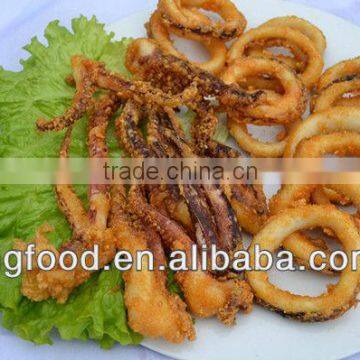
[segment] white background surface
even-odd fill
[[[154,8],[157,0],[63,0],[59,1],[43,0],[1,0],[0,9],[0,64],[8,69],[19,69],[18,60],[27,54],[20,48],[27,43],[33,35],[41,36],[43,30],[50,20],[58,19],[67,26],[72,18],[81,14],[89,16],[96,14],[99,20],[106,23],[110,23],[145,8]],[[360,26],[360,0],[296,0],[295,2],[313,6],[327,11],[344,18]],[[118,359],[145,359],[152,360],[169,359],[142,347],[123,347],[117,346],[109,351],[100,350],[96,344],[90,344],[85,345],[91,347],[93,354],[102,359],[113,358],[115,352]],[[79,342],[71,342],[67,348],[69,353],[57,352],[55,347],[48,347],[46,352],[42,351],[41,357],[37,356],[33,359],[68,359],[81,358],[76,356],[76,351],[83,345]],[[0,354],[0,359],[17,359],[13,348],[2,348]],[[15,346],[21,347],[33,350],[34,345],[18,340]],[[13,335],[0,328],[0,337],[14,337]],[[360,355],[352,358],[352,360],[360,359]],[[290,354],[297,349],[288,349]],[[4,338],[0,342],[4,344]]]

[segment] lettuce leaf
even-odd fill
[[[73,293],[65,305],[58,304],[51,300],[40,303],[32,302],[25,298],[22,299],[20,305],[14,310],[4,309],[3,325],[25,339],[33,341],[39,344],[52,344],[49,334],[54,327],[58,330],[61,337],[66,340],[78,339],[85,340],[89,338],[104,342],[104,346],[108,347],[109,342],[117,341],[124,345],[138,343],[142,338],[138,335],[130,332],[126,324],[126,316],[122,296],[122,281],[120,272],[114,266],[108,271],[104,271],[93,276]]]
[[[0,185],[0,308],[3,313],[3,325],[23,338],[40,344],[51,343],[50,332],[55,328],[63,339],[94,339],[108,349],[115,341],[124,344],[138,344],[142,338],[130,330],[126,321],[126,311],[123,299],[121,274],[113,268],[94,275],[73,293],[66,304],[60,305],[51,300],[39,303],[32,302],[22,296],[20,292],[21,279],[9,279],[4,274],[3,254],[12,248],[14,239],[19,238],[28,240],[34,237],[36,229],[46,222],[54,226],[55,230],[50,239],[57,246],[70,237],[71,232],[56,203],[53,187],[41,185],[28,186]],[[58,21],[51,22],[45,30],[46,45],[34,37],[25,48],[29,53],[29,57],[22,61],[23,70],[19,72],[9,72],[0,67],[0,157],[57,157],[64,132],[40,134],[35,129],[35,120],[40,117],[49,119],[62,113],[70,104],[75,91],[63,80],[71,72],[70,61],[72,55],[81,54],[95,60],[104,61],[110,69],[127,74],[124,64],[124,56],[129,40],[113,41],[113,34],[107,34],[104,30],[104,25],[98,23],[95,17],[88,19],[82,16],[72,21],[72,31],[60,26]],[[86,157],[86,118],[75,124],[71,149],[71,156]],[[114,131],[110,128],[108,141],[112,154],[119,154],[114,136]],[[84,199],[86,198],[86,187],[77,187],[78,194]]]

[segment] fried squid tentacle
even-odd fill
[[[126,64],[129,70],[143,80],[151,82],[152,85],[166,92],[174,95],[180,94],[186,89],[190,87],[196,87],[198,93],[201,97],[194,98],[194,101],[190,101],[184,104],[195,110],[198,106],[199,100],[210,97],[215,97],[224,108],[230,108],[234,111],[238,111],[246,116],[246,108],[262,100],[263,95],[263,91],[248,92],[233,84],[228,85],[213,75],[196,67],[185,61],[171,55],[164,54],[154,41],[149,39],[138,39],[130,45],[127,53]]]
[[[83,116],[90,109],[94,101],[93,96],[97,89],[109,90],[115,92],[118,98],[123,100],[132,99],[139,103],[155,104],[159,106],[165,106],[176,107],[185,104],[194,104],[199,97],[197,87],[190,86],[184,89],[181,93],[174,96],[152,86],[152,84],[142,81],[131,81],[126,79],[120,74],[111,72],[106,69],[103,63],[87,59],[81,56],[73,56],[72,63],[74,74],[74,80],[76,87],[76,93],[73,99],[71,107],[62,116],[56,117],[50,121],[38,118],[37,125],[38,130],[43,131],[59,131],[72,125]]]
[[[69,223],[73,230],[74,237],[81,237],[91,225],[87,214],[81,201],[74,191],[68,172],[68,154],[71,138],[72,128],[70,127],[66,132],[60,151],[60,169],[62,178],[60,182],[55,186],[55,190],[59,207]]]
[[[174,94],[179,93],[189,86],[196,84],[199,93],[203,95],[202,101],[196,101],[196,106],[192,107],[196,112],[198,116],[193,132],[200,155],[219,157],[237,157],[238,155],[235,151],[212,140],[218,121],[207,100],[211,97],[216,97],[222,108],[242,112],[246,117],[246,109],[261,101],[262,92],[249,93],[242,90],[235,84],[228,85],[210,74],[200,70],[183,61],[172,56],[163,54],[151,40],[139,39],[130,46],[127,55],[127,67],[142,79],[150,82],[164,91]],[[254,231],[251,218],[256,215],[257,224],[262,223],[266,209],[265,197],[260,195],[259,188],[240,184],[234,185],[236,194],[242,194],[244,199],[248,199],[249,189],[254,193],[250,203],[238,203],[238,198],[231,194],[230,200],[237,214],[240,225],[244,225],[246,231]],[[254,202],[261,213],[254,212]]]
[[[135,262],[129,271],[124,272],[125,289],[124,296],[129,325],[133,330],[150,337],[161,337],[172,343],[181,343],[187,338],[192,341],[195,337],[195,331],[191,317],[186,311],[186,305],[178,295],[169,293],[166,287],[166,271],[159,271],[159,266],[166,267],[166,260],[159,235],[152,229],[146,228],[128,212],[126,205],[127,201],[124,189],[121,185],[113,185],[112,190],[111,212],[109,222],[117,240],[119,249],[130,252]],[[139,265],[137,261],[137,252],[151,250],[154,257],[155,271],[150,270],[148,257],[144,256]],[[137,271],[137,267],[142,270]]]
[[[231,207],[226,197],[219,186],[208,184],[198,185],[180,184],[181,191],[188,204],[191,213],[196,220],[197,224],[196,230],[198,241],[200,245],[206,245],[209,247],[213,244],[226,251],[229,252],[241,244],[241,236],[237,222]],[[164,140],[173,151],[178,156],[195,158],[196,156],[189,145],[186,142],[175,115],[171,109],[167,109],[166,112],[161,113],[152,111],[150,117],[150,122],[157,124],[158,136]]]
[[[147,158],[156,155],[149,148],[138,127],[143,111],[141,108],[142,107],[132,100],[128,100],[120,116],[116,120],[115,124],[116,128],[116,132],[117,138],[121,147],[124,148],[127,153],[134,158]]]
[[[238,183],[223,185],[224,192],[229,200],[241,227],[247,232],[255,235],[260,229],[267,217],[267,209],[266,198],[261,185],[255,185]],[[213,140],[218,123],[218,119],[211,107],[204,105],[201,110],[197,112],[197,116],[194,122],[192,130],[196,145],[195,147],[200,155],[218,158],[236,158],[240,156],[236,150],[218,142]]]
[[[108,156],[108,148],[105,141],[109,120],[115,113],[119,106],[119,100],[114,92],[107,95],[105,95],[100,99],[98,104],[89,117],[88,148],[90,158],[94,160],[97,159],[106,159]],[[108,216],[110,207],[110,189],[108,184],[100,184],[91,182],[89,189],[89,217],[91,222],[99,229],[106,229]],[[94,171],[98,170],[96,164],[91,163],[95,167]]]
[[[107,226],[108,205],[107,200],[107,189],[102,187],[101,192],[95,191],[95,187],[91,186],[90,197],[91,207],[90,214],[87,214],[80,200],[69,183],[70,179],[66,178],[67,170],[67,160],[71,138],[71,127],[66,134],[61,148],[60,155],[65,178],[62,184],[57,184],[56,189],[59,205],[73,229],[73,235],[72,240],[62,245],[58,251],[49,243],[42,228],[38,232],[34,241],[37,254],[45,249],[52,251],[58,260],[63,251],[73,251],[79,260],[86,250],[94,250],[94,246],[98,245],[99,255],[99,267],[101,268],[112,261],[115,255],[116,248],[115,240],[112,231]],[[22,293],[34,301],[41,301],[52,297],[60,303],[65,303],[72,291],[91,276],[92,270],[84,269],[79,263],[73,270],[67,271],[60,267],[58,263],[52,271],[44,271],[38,268],[35,262],[32,270],[24,273],[22,285]],[[91,116],[89,132],[91,141],[89,142],[90,156],[103,155],[107,154],[107,149],[105,143],[105,136],[94,137],[94,132],[100,131],[104,136],[109,118],[115,112],[116,107],[111,96],[106,95],[96,103],[95,108]],[[26,248],[26,243],[19,243],[18,246],[21,250]],[[99,199],[98,194],[104,195],[105,198]],[[93,264],[86,264],[91,268]],[[67,262],[67,266],[72,264]]]
[[[96,90],[92,74],[88,72],[83,56],[73,56],[71,63],[72,63],[73,75],[76,87],[76,93],[73,100],[72,105],[62,116],[56,117],[50,121],[42,119],[37,120],[37,128],[41,131],[59,131],[72,125],[83,116],[92,104],[93,100],[92,97]]]
[[[175,278],[181,287],[190,310],[195,315],[201,317],[209,317],[216,316],[225,324],[230,325],[234,323],[237,312],[241,310],[248,312],[252,309],[253,296],[250,288],[246,282],[236,277],[220,279],[214,278],[209,272],[201,270],[200,264],[197,264],[197,271],[180,271],[176,273]],[[132,186],[130,190],[129,200],[135,212],[151,226],[160,233],[168,249],[184,251],[186,255],[187,266],[191,266],[191,250],[194,243],[191,239],[177,223],[171,220],[156,210],[147,203],[140,188],[136,186]]]
[[[131,100],[128,100],[124,108],[122,113],[116,121],[116,133],[120,146],[125,149],[128,154],[135,158],[163,157],[165,152],[160,142],[155,141],[152,135],[153,130],[149,127],[149,134],[148,138],[151,146],[145,140],[138,127],[141,118],[144,114],[144,109],[138,104]],[[176,185],[168,184],[154,185],[148,186],[148,195],[151,202],[158,209],[185,225],[189,232],[193,232],[193,227],[187,207]]]

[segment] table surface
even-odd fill
[[[35,35],[42,39],[43,30],[49,22],[55,19],[59,19],[63,25],[68,26],[72,18],[82,14],[88,16],[95,14],[100,22],[110,23],[146,8],[152,8],[156,6],[157,0],[74,0],[59,0],[55,1],[49,0],[1,0],[0,23],[0,64],[8,70],[20,70],[19,59],[26,57],[26,53],[22,48]],[[321,9],[339,16],[360,26],[360,0],[290,0],[292,1]],[[127,359],[156,360],[170,359],[140,346],[116,347],[119,358]],[[360,354],[352,357],[347,360],[360,360]],[[1,328],[0,335],[7,331]]]

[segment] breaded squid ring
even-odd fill
[[[328,134],[323,134],[314,136],[307,140],[302,141],[299,145],[296,152],[296,157],[305,158],[319,158],[325,155],[329,154],[333,154],[339,156],[344,156],[349,155],[353,156],[360,157],[360,133],[358,132],[342,131],[344,132],[336,132]]]
[[[323,55],[327,45],[325,36],[320,29],[306,20],[293,16],[285,16],[271,19],[260,26],[270,26],[274,27],[281,26],[286,26],[298,31],[299,31],[310,39],[321,55]],[[289,50],[293,53],[293,57],[281,54],[274,54],[267,50],[260,47],[255,47],[249,50],[249,55],[254,56],[258,56],[275,57],[286,64],[297,72],[303,72],[306,66],[306,56],[304,59],[304,54],[296,47],[292,46]]]
[[[338,203],[342,206],[352,204],[358,209],[358,213],[353,218],[359,222],[360,196],[360,191],[358,185],[348,185],[326,185],[326,187],[319,185],[284,185],[281,190],[270,200],[270,213],[274,214],[289,207],[294,207],[308,203],[312,201],[317,204],[326,205],[333,203]],[[335,133],[317,135],[302,141],[297,148],[296,157],[306,158],[311,157],[317,158],[329,154],[335,154],[339,156],[360,156],[360,133],[356,132],[333,132]],[[293,234],[291,239],[286,239],[284,243],[284,247],[293,253],[301,264],[307,265],[309,256],[314,249],[319,250],[316,246],[304,236],[297,235],[295,239]],[[324,273],[334,273],[334,271],[330,268],[328,258],[326,260],[327,266]],[[332,235],[327,229],[327,233]]]
[[[246,124],[240,124],[229,116],[227,125],[230,134],[235,140],[239,147],[250,154],[253,157],[274,158],[278,158],[282,157],[287,143],[288,135],[285,135],[280,141],[270,142],[265,142],[261,140],[256,139],[249,133],[247,129]]]
[[[337,156],[355,156],[360,157],[360,133],[345,131],[343,132],[335,132],[333,133],[314,136],[307,140],[302,141],[297,148],[296,157],[305,158],[318,158],[329,154],[333,154]],[[319,204],[328,204],[332,203],[341,205],[342,206],[350,205],[352,202],[346,194],[340,193],[329,187],[318,187],[313,191],[311,196],[314,203]]]
[[[169,22],[173,26],[184,32],[190,32],[201,35],[208,35],[217,38],[227,40],[237,37],[243,33],[246,27],[247,22],[244,16],[230,0],[160,0],[158,4],[158,9],[165,20]],[[200,20],[196,13],[192,16],[189,11],[190,7],[194,8],[198,8],[217,13],[223,18],[224,22],[211,21],[198,21]]]
[[[266,48],[259,45],[255,45],[250,47],[246,52],[246,56],[257,57],[263,57],[271,59],[276,59],[280,61],[297,73],[300,73],[304,71],[307,65],[307,59],[303,52],[293,45],[282,43],[281,46],[288,50],[293,55],[287,55],[280,53],[275,53],[267,49],[278,45],[278,41],[276,40],[269,40],[266,44]]]
[[[357,76],[360,76],[360,57],[355,57],[357,58],[347,60],[340,62],[329,68],[323,73],[317,85],[317,90],[320,91],[335,82],[344,81],[350,80]]]
[[[360,80],[352,80],[350,81],[336,82],[321,91],[318,96],[314,96],[311,103],[311,111],[315,112],[327,109],[335,105],[339,100],[343,100],[345,105],[349,105],[349,100],[351,101],[352,98],[344,98],[343,96],[350,93],[354,92],[358,92],[360,89]],[[357,104],[360,100],[356,97],[355,97]],[[356,105],[353,100],[350,105]]]
[[[356,107],[360,107],[360,96],[358,95],[354,96],[346,97],[343,97],[337,100],[334,104],[336,106],[345,106]],[[354,94],[354,92],[351,93]]]
[[[311,196],[312,196],[313,202],[320,205],[323,204],[328,204],[330,203],[339,205],[344,206],[350,205],[351,204],[350,199],[343,195],[338,193],[333,190],[332,189],[323,187],[323,188],[320,187],[315,189]]]
[[[284,153],[284,157],[295,157],[297,149],[302,140],[306,140],[314,136],[339,131],[349,131],[360,132],[360,109],[348,107],[335,107],[311,115],[310,117],[296,126],[291,133]]]
[[[227,49],[224,43],[217,39],[210,37],[197,35],[192,33],[182,33],[177,29],[164,23],[160,14],[159,11],[155,11],[151,17],[147,27],[149,37],[150,37],[156,40],[161,48],[166,52],[177,57],[190,62],[202,69],[211,73],[218,74],[225,66]],[[183,54],[176,49],[170,37],[170,33],[173,33],[178,36],[181,37],[196,41],[203,45],[210,54],[210,60],[203,62],[197,62],[191,61]]]
[[[271,19],[260,26],[286,26],[299,31],[310,39],[313,43],[321,55],[323,55],[327,46],[326,38],[321,30],[317,27],[308,21],[304,19],[300,18],[296,16],[286,16],[282,17],[278,17]]]
[[[290,46],[298,48],[301,51],[307,56],[307,65],[304,71],[299,74],[300,78],[306,87],[310,89],[317,83],[322,71],[324,63],[321,55],[308,37],[304,35],[300,32],[289,27],[281,26],[276,27],[262,26],[262,27],[249,30],[249,31],[244,34],[233,44],[228,53],[227,63],[231,64],[238,59],[246,56],[246,52],[249,47],[253,45],[257,45],[266,46],[270,41],[272,46]]]
[[[312,200],[319,205],[332,205],[327,196],[328,191],[332,191],[339,195],[347,198],[359,211],[360,207],[360,188],[356,185],[327,185],[327,189],[320,185],[292,184],[282,185],[281,190],[274,196],[270,200],[269,207],[270,215],[275,215],[287,209],[306,205],[310,204]],[[294,255],[298,263],[309,267],[309,263],[310,255],[315,251],[321,250],[324,251],[324,249],[308,237],[300,233],[293,233],[290,237],[286,238],[283,243],[283,247]],[[326,274],[334,274],[334,270],[330,265],[330,253],[325,251],[326,257],[323,261],[326,266],[322,272]],[[323,197],[319,200],[316,192],[327,190]],[[358,213],[353,218],[358,226],[360,226]],[[315,264],[321,265],[319,258],[315,258]],[[333,231],[326,229],[326,233],[333,235]]]
[[[238,83],[245,80],[249,76],[256,76],[267,75],[278,80],[283,88],[283,93],[281,97],[275,96],[269,96],[269,92],[263,103],[248,108],[247,115],[252,118],[274,123],[288,123],[292,121],[297,120],[301,117],[305,110],[306,106],[307,93],[305,88],[301,82],[291,70],[278,61],[264,58],[242,58],[232,63],[227,69],[222,76],[223,81],[227,84]]]
[[[360,249],[360,235],[351,217],[332,206],[324,206],[312,205],[287,210],[271,218],[259,233],[255,237],[250,248],[250,264],[254,267],[255,247],[257,243],[262,250],[267,250],[273,253],[281,246],[284,239],[297,231],[320,226],[330,228],[335,232],[343,246],[343,250],[349,258],[349,263],[341,273],[339,281],[336,285],[329,287],[326,293],[316,297],[296,295],[278,288],[270,283],[266,271],[248,271],[246,275],[249,283],[253,290],[256,298],[260,304],[284,316],[305,322],[314,322],[330,320],[338,317],[347,311],[356,304],[356,297],[358,293],[360,276],[359,259],[356,264],[356,272],[351,269],[352,252]]]

